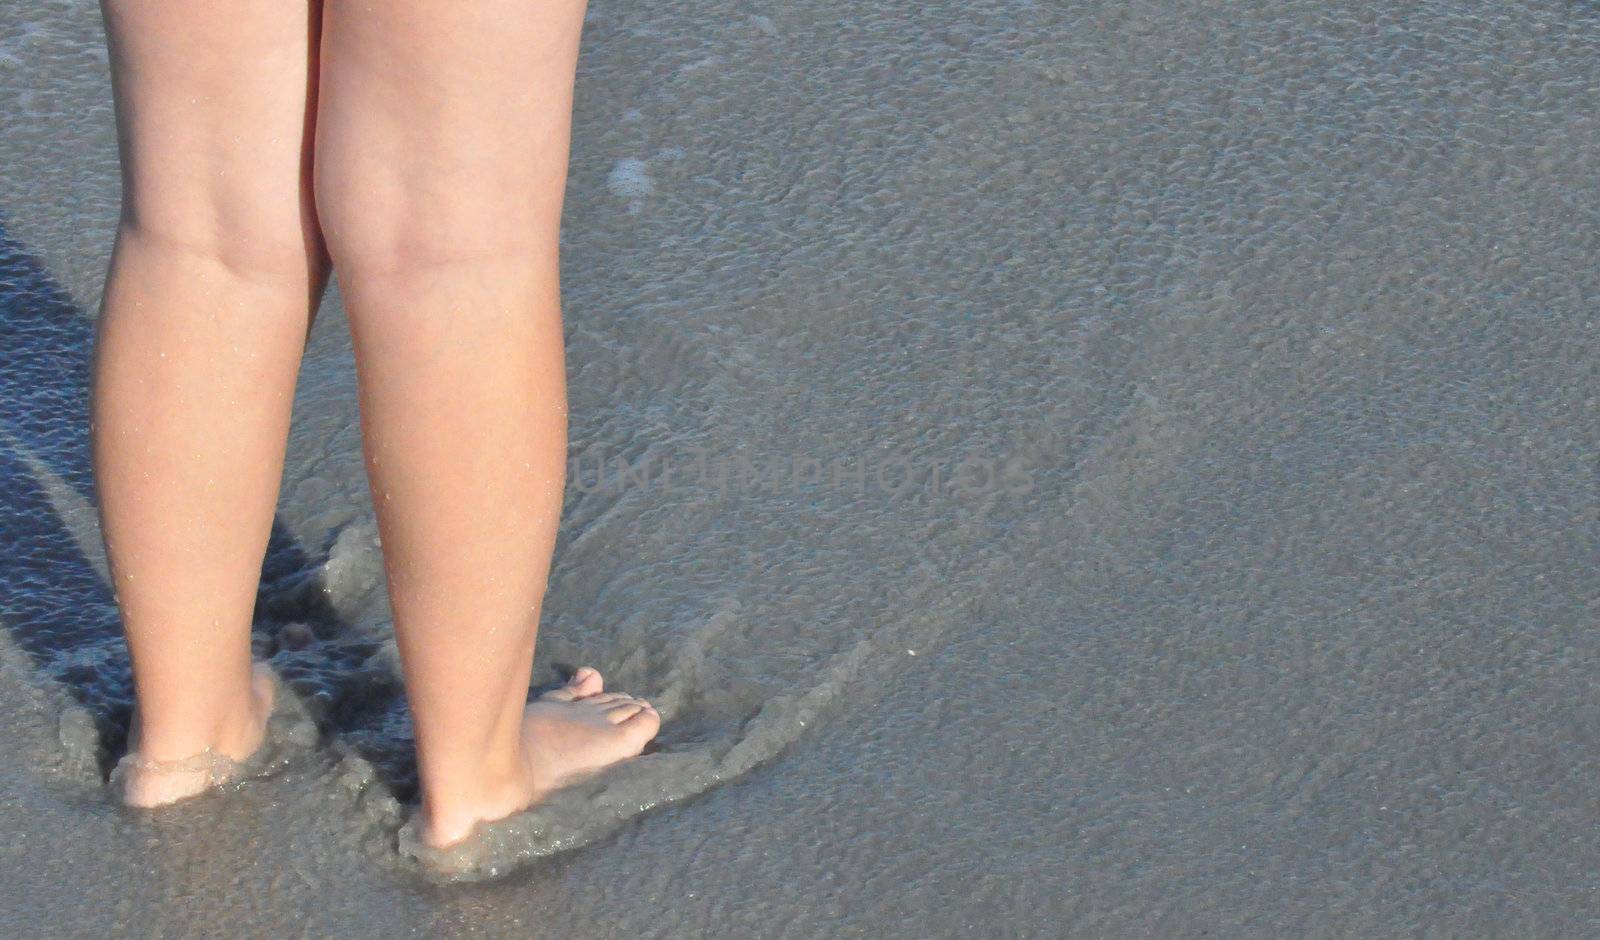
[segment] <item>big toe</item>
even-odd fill
[[[592,667],[584,666],[575,671],[564,685],[543,694],[540,699],[551,701],[573,701],[599,694],[603,688],[603,680],[600,673]]]
[[[603,689],[603,676],[593,667],[585,666],[577,669],[569,680],[568,686],[573,689],[576,698],[584,698],[601,693]]]

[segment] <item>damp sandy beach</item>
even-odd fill
[[[490,832],[453,884],[430,874],[408,833],[416,773],[361,453],[351,352],[338,294],[331,291],[305,356],[281,501],[257,612],[256,647],[290,688],[251,781],[154,815],[118,807],[103,784],[127,729],[130,675],[100,551],[87,458],[88,345],[118,207],[116,142],[98,8],[81,0],[0,7],[0,835],[0,932],[13,936],[1011,936],[1584,935],[1600,930],[1600,114],[1600,5],[1578,0],[1318,0],[591,3],[579,72],[562,256],[571,417],[570,482],[535,669],[541,687],[586,663],[658,705],[666,724],[649,753]]]

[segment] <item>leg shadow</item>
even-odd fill
[[[124,749],[132,700],[131,672],[113,596],[103,574],[89,454],[89,381],[94,325],[33,255],[9,235],[4,217],[0,215],[0,623],[43,681],[61,684],[89,712],[100,728],[105,767]],[[310,555],[279,520],[274,521],[255,610],[253,640],[258,656],[271,652],[280,626],[289,621],[305,623],[318,638],[342,635],[347,627],[325,596],[320,579],[323,558]],[[358,714],[328,713],[336,725],[359,722]],[[325,675],[344,672],[335,666],[313,670]]]

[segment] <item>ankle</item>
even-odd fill
[[[180,761],[206,754],[216,755],[240,762],[248,757],[261,745],[265,723],[272,706],[271,691],[258,675],[241,695],[209,703],[203,708],[190,708],[178,713],[162,712],[137,713],[129,747],[146,761],[159,762]]]
[[[424,780],[420,812],[424,842],[435,848],[446,847],[467,837],[478,823],[504,818],[527,806],[534,796],[532,781],[519,754],[511,757],[483,763],[473,773],[455,773],[449,780]]]

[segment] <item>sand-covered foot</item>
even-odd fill
[[[567,686],[547,693],[529,705],[524,715],[522,734],[524,755],[540,795],[617,762],[638,755],[659,730],[661,718],[649,702],[624,693],[605,692],[599,672],[588,668],[581,670]]]
[[[264,741],[266,725],[276,697],[276,681],[268,667],[258,664],[255,668],[248,712],[231,723],[215,746],[198,754],[172,759],[154,759],[141,752],[137,716],[129,751],[113,772],[113,785],[120,785],[123,802],[131,807],[151,808],[174,803],[236,779],[242,764],[258,750]]]
[[[435,848],[446,848],[466,838],[478,823],[502,818],[537,803],[552,791],[640,753],[660,728],[660,716],[648,702],[623,693],[604,692],[601,674],[586,666],[575,673],[566,685],[541,696],[526,707],[521,730],[521,764],[525,775],[512,806],[486,806],[475,812],[460,806],[447,818],[437,817],[423,821],[423,841]]]

